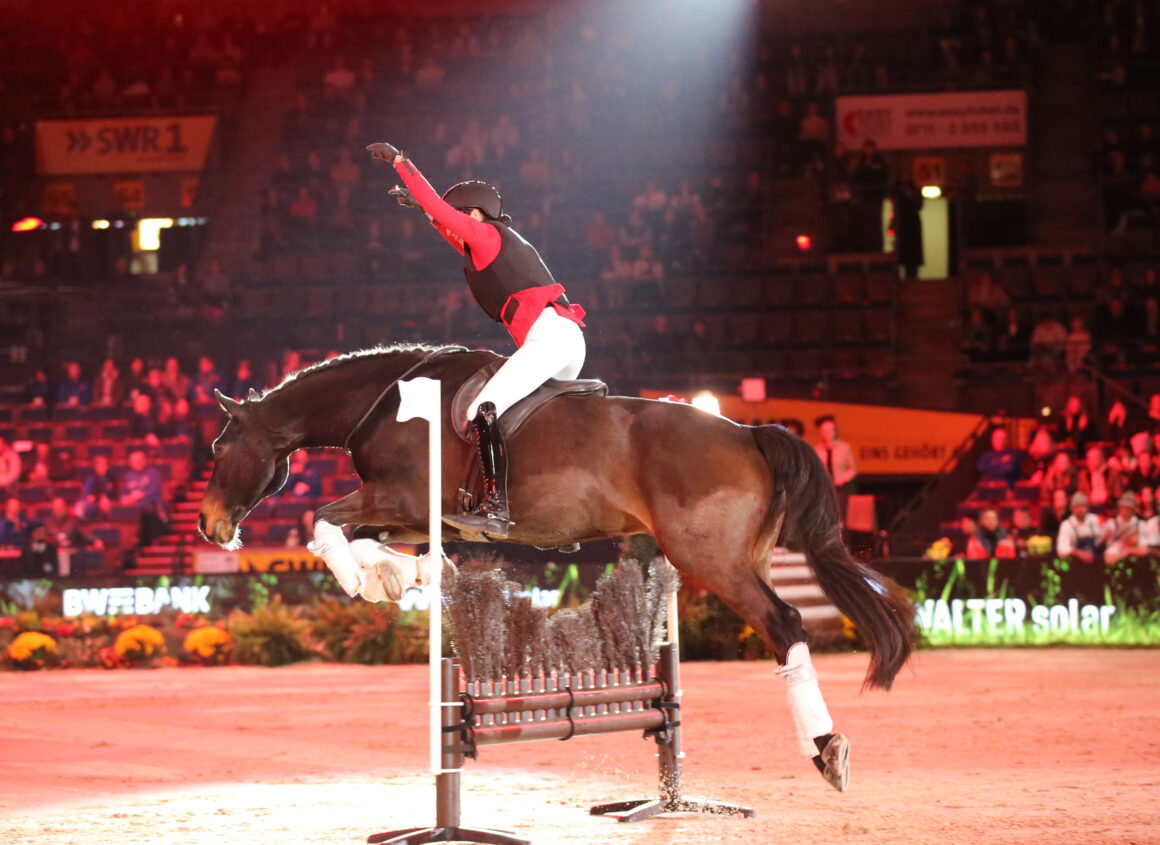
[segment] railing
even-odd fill
[[[975,464],[978,457],[989,445],[982,435],[994,426],[990,417],[981,417],[977,424],[943,464],[939,471],[899,513],[890,524],[888,532],[891,555],[920,555],[934,533],[933,528],[966,497],[976,481]]]

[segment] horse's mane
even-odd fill
[[[309,365],[286,376],[281,383],[263,392],[263,398],[305,378],[323,372],[328,372],[349,363],[376,357],[384,357],[418,352],[427,353],[456,350],[467,351],[465,347],[453,345],[432,345],[421,343],[402,342],[386,345],[378,345],[337,355]]]

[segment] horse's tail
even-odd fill
[[[853,559],[842,541],[836,494],[827,470],[811,445],[779,426],[772,425],[753,428],[754,439],[770,467],[774,493],[766,523],[768,535],[780,531],[783,546],[804,553],[826,597],[854,623],[868,647],[872,659],[863,686],[889,689],[896,674],[907,661],[914,645],[914,607],[893,581]],[[761,546],[768,549],[776,538],[769,536]]]

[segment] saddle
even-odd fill
[[[607,395],[608,387],[604,382],[595,379],[569,380],[550,379],[540,387],[511,407],[500,416],[498,422],[501,433],[506,440],[512,437],[533,413],[550,400],[563,395]],[[464,382],[455,393],[451,405],[452,426],[464,442],[472,442],[468,436],[468,429],[462,425],[468,408],[479,394],[485,384],[507,360],[501,357],[481,368]]]
[[[506,440],[511,438],[537,409],[558,396],[608,395],[608,386],[600,380],[562,380],[550,379],[540,387],[508,409],[498,419],[499,432]],[[471,425],[464,426],[463,421],[470,405],[479,394],[485,384],[506,361],[501,357],[479,369],[458,388],[451,402],[451,414],[452,426],[464,442],[473,443],[468,434]],[[461,509],[466,512],[472,509],[481,492],[482,470],[477,450],[473,448],[464,471],[464,480],[459,492]],[[576,546],[562,551],[575,551],[580,547]]]

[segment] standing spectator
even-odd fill
[[[1019,452],[1008,448],[1008,434],[1006,428],[1000,426],[993,430],[991,436],[991,449],[983,453],[978,460],[977,466],[981,479],[987,481],[1001,481],[1009,485],[1019,479],[1021,468],[1021,456]]]
[[[820,164],[824,162],[831,143],[831,132],[829,122],[819,114],[817,103],[810,101],[806,107],[806,112],[800,122],[798,136],[801,148],[811,160]]]
[[[1021,317],[1017,309],[1010,307],[1007,311],[1007,318],[1003,329],[997,337],[997,349],[1000,359],[1006,361],[1025,361],[1028,357],[1030,349],[1030,330]]]
[[[308,455],[305,450],[299,449],[291,455],[287,479],[283,490],[285,496],[293,498],[318,498],[321,494],[322,483],[319,472],[308,464]]]
[[[1098,518],[1089,512],[1089,501],[1085,494],[1078,492],[1071,497],[1071,515],[1061,524],[1057,538],[1056,551],[1058,557],[1087,564],[1095,563],[1101,551],[1101,532]]]
[[[1141,491],[1147,488],[1154,488],[1160,481],[1160,469],[1154,460],[1153,455],[1150,451],[1145,450],[1136,455],[1136,465],[1130,474],[1127,481],[1127,489],[1134,491]]]
[[[1111,405],[1103,430],[1103,439],[1118,446],[1126,446],[1130,439],[1131,432],[1129,428],[1127,409],[1123,402],[1117,399]]]
[[[1069,374],[1077,371],[1085,364],[1092,347],[1092,339],[1081,316],[1073,316],[1071,322],[1071,329],[1066,339],[1065,363]]]
[[[109,514],[113,500],[117,498],[117,483],[110,471],[109,460],[107,456],[99,454],[93,458],[93,467],[91,473],[83,480],[82,495],[75,505],[74,512],[78,518],[89,521],[105,517]]]
[[[30,521],[23,515],[21,501],[14,496],[10,496],[6,502],[3,518],[0,521],[0,546],[23,547],[28,536],[30,528]]]
[[[1034,368],[1050,370],[1055,369],[1058,363],[1065,355],[1068,333],[1062,322],[1050,313],[1045,313],[1031,334],[1030,345],[1031,353],[1029,363]]]
[[[1079,396],[1073,394],[1067,398],[1063,412],[1057,422],[1056,440],[1060,442],[1069,441],[1077,454],[1086,454],[1087,443],[1093,437],[1094,433],[1089,416]]]
[[[129,469],[122,475],[120,504],[139,508],[140,514],[140,529],[138,547],[145,547],[167,530],[167,511],[163,497],[163,483],[160,471],[155,467],[148,465],[144,449],[134,449],[129,456]]]
[[[56,402],[58,406],[69,407],[88,406],[92,400],[92,393],[91,386],[83,378],[80,364],[75,361],[71,361],[66,364],[66,377],[57,388]]]
[[[20,477],[22,470],[21,460],[19,455],[4,439],[0,437],[0,492],[10,492],[13,487]]]
[[[814,422],[818,428],[821,441],[815,445],[815,450],[825,466],[835,486],[838,500],[840,522],[845,525],[848,499],[854,489],[854,483],[857,473],[852,447],[845,441],[840,439],[837,424],[833,417],[828,415],[819,418]]]
[[[924,258],[921,212],[924,202],[920,190],[913,182],[908,180],[897,184],[891,194],[893,209],[893,226],[895,234],[895,254],[898,265],[903,268],[905,279],[917,279],[919,268],[925,263]]]
[[[889,169],[873,140],[866,140],[863,145],[862,152],[851,174],[852,198],[855,230],[859,235],[859,246],[862,251],[880,252],[882,248],[882,209],[889,183]]]
[[[125,401],[125,383],[115,362],[112,358],[106,358],[94,382],[93,404],[100,407],[118,407]]]

